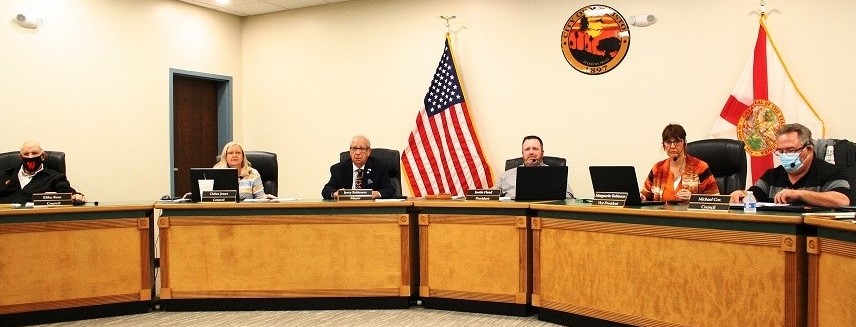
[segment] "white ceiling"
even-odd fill
[[[218,4],[216,0],[178,0],[180,1],[212,9],[239,16],[248,16],[299,8],[347,1],[349,0],[231,0],[229,4],[223,5]]]

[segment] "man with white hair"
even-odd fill
[[[33,202],[32,197],[34,193],[56,192],[61,193],[72,193],[72,200],[76,203],[85,203],[85,197],[70,186],[65,174],[45,167],[43,163],[46,156],[38,141],[30,140],[23,143],[20,151],[21,165],[9,168],[0,172],[0,203],[22,203]]]
[[[395,194],[395,189],[390,180],[388,174],[388,169],[385,164],[371,157],[371,148],[370,141],[365,136],[359,135],[352,138],[349,148],[350,159],[330,166],[330,179],[321,191],[323,199],[338,199],[338,190],[345,189],[372,189],[372,199],[383,198],[392,198]]]

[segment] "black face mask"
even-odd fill
[[[43,162],[42,156],[35,156],[37,157],[27,158],[22,158],[22,164],[25,170],[29,173],[33,173],[38,170],[41,166]]]

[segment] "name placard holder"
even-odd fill
[[[33,206],[48,206],[69,205],[73,205],[72,197],[72,193],[33,193]]]
[[[372,195],[373,189],[343,189],[337,191],[338,199],[340,201],[358,201],[373,200]]]
[[[628,194],[627,192],[595,192],[594,198],[591,205],[604,206],[608,206],[621,207],[625,206],[626,201]]]
[[[467,191],[466,196],[466,200],[483,201],[499,201],[501,190],[497,189],[471,189]]]
[[[210,191],[203,191],[201,194],[201,202],[213,202],[220,203],[237,202],[237,190],[214,190]]]
[[[688,210],[700,210],[723,211],[728,211],[730,206],[730,195],[718,195],[696,194],[692,194],[689,201]]]

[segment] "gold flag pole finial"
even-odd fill
[[[760,10],[759,10],[762,17],[766,15],[766,7],[765,0],[760,0]]]
[[[455,19],[456,17],[455,15],[449,16],[441,16],[443,15],[439,16],[440,19],[444,19],[446,22],[447,33],[448,32],[450,32],[450,20]]]

